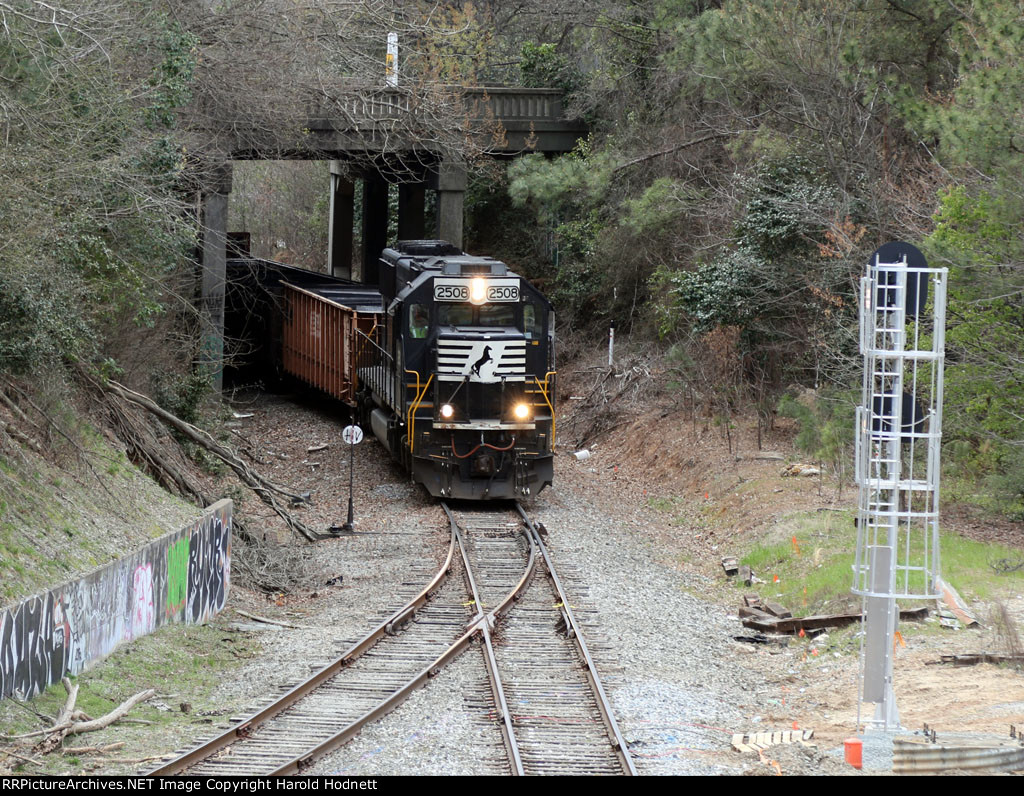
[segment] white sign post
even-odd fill
[[[397,87],[398,83],[398,38],[397,33],[391,32],[387,36],[387,45],[385,71],[386,85],[390,87]]]
[[[354,447],[362,441],[363,437],[363,433],[360,427],[353,423],[343,428],[342,435],[343,442],[349,446],[350,450],[350,477],[347,522],[342,526],[342,530],[350,532],[354,530],[353,485],[354,459]]]

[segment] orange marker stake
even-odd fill
[[[796,556],[799,557],[800,555],[799,543],[795,535],[791,539],[794,551]]]
[[[773,582],[775,583],[779,583],[780,581],[780,580],[777,574],[775,576],[774,574]]]
[[[894,631],[894,650],[895,652],[897,643],[902,647],[906,648],[906,645],[900,631],[896,630],[898,631]]]

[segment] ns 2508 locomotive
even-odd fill
[[[550,303],[530,283],[493,258],[469,256],[443,241],[408,241],[383,251],[379,265],[381,295],[386,309],[378,326],[357,334],[362,345],[357,357],[358,403],[375,436],[410,470],[414,481],[423,484],[431,494],[450,498],[491,499],[526,497],[552,483],[555,421],[554,318]]]
[[[273,296],[274,320],[264,331],[271,360],[289,374],[351,405],[360,421],[433,496],[476,500],[522,498],[537,493],[552,482],[555,418],[554,319],[551,304],[533,285],[493,258],[468,255],[445,241],[402,241],[382,253],[378,263],[378,285],[363,285],[261,261],[259,281]]]

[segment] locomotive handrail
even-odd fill
[[[431,374],[420,393],[419,390],[420,374],[416,371],[406,369],[405,373],[412,373],[416,375],[417,383],[417,397],[411,405],[409,411],[409,419],[408,423],[409,431],[409,445],[411,455],[414,451],[414,432],[415,414],[419,407],[426,392],[433,380],[434,374]]]
[[[545,374],[543,385],[540,381],[538,377],[534,376],[535,381],[543,396],[546,404],[551,412],[551,448],[553,454],[554,452],[556,424],[555,411],[548,395],[547,387],[548,387],[549,378],[557,374],[557,371],[550,371]]]
[[[393,357],[377,342],[357,327],[356,332],[357,336],[363,337],[367,343],[375,349],[389,372],[393,363]],[[384,393],[384,398],[388,405],[395,408],[397,402],[393,393],[393,385],[382,375],[379,387]],[[380,326],[375,320],[371,332],[375,331]],[[363,366],[357,364],[357,368]],[[372,367],[379,367],[375,365]]]
[[[352,380],[354,393],[359,391],[360,387],[358,373],[360,368],[365,364],[360,361],[361,357],[365,349],[360,348],[358,339],[361,335],[370,344],[379,348],[374,339],[370,336],[375,333],[379,325],[375,313],[372,317],[373,323],[369,335],[358,328],[358,320],[359,316],[356,312],[356,323],[352,325],[353,340],[354,364],[352,368]],[[385,353],[382,348],[381,353]]]

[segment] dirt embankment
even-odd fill
[[[810,527],[816,540],[809,554],[825,557],[846,547],[852,565],[857,492],[852,481],[841,482],[829,468],[805,460],[793,444],[798,430],[793,420],[779,417],[760,427],[755,414],[738,412],[726,416],[700,407],[691,412],[686,390],[670,388],[664,372],[649,355],[624,349],[611,374],[600,356],[561,371],[559,435],[567,455],[587,451],[573,466],[588,469],[596,480],[612,481],[622,498],[661,510],[666,520],[647,529],[664,555],[682,569],[695,569],[706,577],[702,596],[737,609],[746,590],[727,579],[720,564],[724,555],[742,556],[756,547],[785,546]],[[951,571],[981,622],[973,628],[943,629],[934,617],[921,624],[903,624],[896,649],[895,688],[903,726],[918,730],[924,722],[941,732],[970,731],[1005,737],[1024,712],[1024,671],[987,664],[963,668],[939,664],[941,656],[985,651],[1024,652],[1024,570],[1003,573],[985,572],[982,584]],[[782,645],[739,643],[730,638],[707,639],[726,654],[742,658],[763,674],[766,710],[735,732],[815,728],[820,745],[838,747],[855,729],[858,715],[859,643],[855,626],[814,639],[790,638]],[[988,516],[970,505],[942,505],[943,546],[961,539],[1006,545],[1010,552],[992,552],[1024,562],[1024,528],[1003,518]],[[808,477],[790,475],[786,468],[797,462],[822,472]],[[825,607],[860,610],[859,598],[849,595]],[[755,589],[770,597],[777,596],[770,582]],[[777,593],[793,594],[793,584],[781,584]],[[771,569],[757,574],[771,582]],[[744,634],[737,617],[735,635]],[[872,717],[869,704],[860,718]]]

